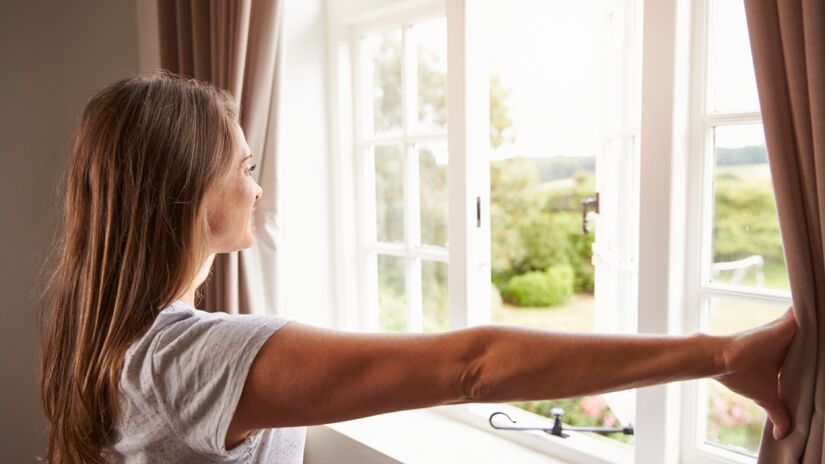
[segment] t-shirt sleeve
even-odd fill
[[[167,327],[158,335],[151,357],[153,384],[158,401],[172,428],[193,451],[214,456],[226,456],[225,441],[226,433],[233,417],[251,364],[264,342],[275,332],[291,321],[281,318],[253,315],[234,315],[197,312],[191,317],[180,320]]]

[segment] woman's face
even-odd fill
[[[249,148],[242,130],[236,124],[236,147],[230,169],[224,182],[211,193],[207,201],[207,218],[210,229],[210,253],[224,253],[247,248],[252,246],[254,225],[253,220],[254,206],[262,194],[262,190],[252,176],[253,165]]]

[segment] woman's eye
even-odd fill
[[[254,171],[258,165],[254,164],[250,166],[249,171],[250,173]]]

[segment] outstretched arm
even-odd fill
[[[400,410],[467,402],[499,402],[569,397],[703,377],[714,377],[738,392],[755,399],[766,410],[779,436],[785,435],[790,421],[777,393],[777,376],[797,326],[790,312],[782,318],[746,333],[723,337],[699,334],[684,336],[634,336],[573,334],[494,326],[485,326],[437,334],[362,334],[320,329],[294,322],[282,328],[265,343],[253,363],[225,441],[230,446],[242,440],[250,431],[263,428],[323,424]]]

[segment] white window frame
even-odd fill
[[[787,306],[791,304],[791,292],[764,288],[738,286],[711,282],[710,276],[713,218],[714,128],[731,125],[762,124],[761,112],[714,112],[709,108],[710,64],[712,60],[711,40],[712,0],[697,0],[693,5],[691,92],[693,96],[690,111],[690,137],[692,149],[688,169],[690,190],[700,194],[691,196],[687,204],[688,218],[687,251],[685,286],[686,309],[684,316],[685,327],[690,331],[704,330],[707,326],[708,304],[712,298],[734,299],[751,302]],[[685,382],[682,415],[682,461],[688,464],[724,464],[730,463],[753,464],[756,458],[722,447],[706,443],[703,425],[707,416],[707,394],[706,383],[702,381]]]
[[[488,147],[484,144],[488,128],[487,99],[473,96],[489,95],[487,83],[480,84],[468,77],[485,72],[486,58],[482,41],[486,34],[479,28],[467,29],[464,21],[480,2],[475,0],[461,1],[423,0],[415,2],[378,1],[360,11],[331,17],[328,26],[331,50],[330,67],[337,78],[331,88],[331,107],[335,117],[331,125],[333,132],[332,169],[336,174],[335,191],[342,193],[333,199],[335,219],[341,232],[335,236],[336,266],[340,278],[336,283],[336,292],[345,302],[334,318],[337,326],[345,329],[373,331],[378,329],[377,269],[373,257],[379,254],[405,257],[408,331],[421,331],[420,271],[422,259],[449,263],[449,316],[451,329],[489,323],[490,292],[476,292],[481,284],[490,284],[489,255],[476,251],[489,249],[489,220],[476,221],[477,207],[484,213],[489,207]],[[408,130],[416,117],[416,82],[402,81],[405,100],[404,129],[400,135],[363,137],[370,114],[362,114],[359,108],[371,108],[372,102],[361,91],[368,76],[362,76],[359,37],[400,27],[407,29],[413,24],[443,16],[448,18],[448,107],[465,109],[449,112],[447,128],[459,128],[446,132],[412,133]],[[374,167],[368,155],[359,160],[366,145],[402,145],[413,151],[415,143],[447,141],[449,155],[448,176],[449,191],[448,234],[449,252],[443,247],[422,245],[418,242],[419,232],[417,169],[417,156],[405,156],[405,244],[375,243],[375,211],[357,205],[374,205]],[[415,66],[415,58],[406,45],[401,69]],[[356,219],[355,224],[348,224],[347,217]],[[476,50],[476,54],[459,52]],[[350,243],[358,244],[353,250]]]
[[[363,200],[364,172],[354,160],[359,144],[353,123],[361,117],[352,110],[360,97],[352,77],[358,66],[358,57],[352,46],[358,31],[420,21],[438,14],[446,14],[448,25],[448,145],[451,167],[449,173],[449,264],[450,320],[452,329],[489,322],[489,291],[477,291],[489,287],[489,256],[478,256],[479,244],[489,240],[489,170],[479,168],[465,153],[478,154],[485,165],[487,132],[487,115],[488,89],[469,78],[484,67],[483,32],[475,27],[483,20],[483,0],[366,0],[353,3],[351,10],[332,3],[327,25],[330,55],[331,160],[334,199],[336,298],[340,305],[333,318],[338,329],[374,330],[377,318],[365,277],[377,282],[375,270],[357,267],[369,245],[363,239],[374,216],[357,207]],[[769,302],[786,302],[787,295],[768,291],[755,293],[717,286],[698,285],[702,263],[694,258],[703,245],[701,231],[706,229],[708,214],[690,193],[701,192],[706,203],[708,186],[702,183],[703,156],[689,156],[695,152],[708,153],[706,124],[742,121],[748,118],[704,118],[704,51],[708,0],[643,0],[642,73],[639,176],[639,243],[638,270],[638,312],[635,330],[641,333],[685,333],[702,327],[696,309],[703,295],[759,299]],[[582,435],[563,441],[539,434],[494,432],[468,409],[486,407],[476,404],[465,408],[437,408],[444,414],[567,462],[606,463],[673,463],[681,461],[693,464],[743,462],[740,455],[704,449],[696,436],[697,382],[639,389],[636,405],[635,453],[616,453],[616,447]],[[476,227],[476,198],[481,199],[482,227]],[[402,248],[397,253],[410,253]]]
[[[335,263],[337,273],[336,292],[342,307],[333,314],[336,327],[349,330],[377,331],[379,327],[377,273],[377,254],[405,258],[405,282],[408,331],[422,331],[421,260],[449,263],[449,253],[445,247],[420,244],[418,164],[417,143],[448,142],[446,132],[410,132],[417,114],[416,90],[416,82],[403,76],[414,72],[417,60],[407,39],[410,25],[445,15],[443,1],[428,1],[412,2],[372,1],[328,16],[328,22],[331,76],[337,77],[330,80],[330,105],[333,115],[331,161],[334,182],[333,214],[339,233],[334,235]],[[362,36],[403,26],[402,90],[405,105],[402,133],[368,137],[362,136],[371,125],[371,112],[362,112],[360,108],[372,109],[371,97],[360,90],[371,76],[363,76],[359,43]],[[404,151],[404,206],[405,222],[403,243],[376,243],[375,211],[358,205],[374,206],[374,159],[365,147],[402,146]],[[450,163],[459,155],[450,151]]]

